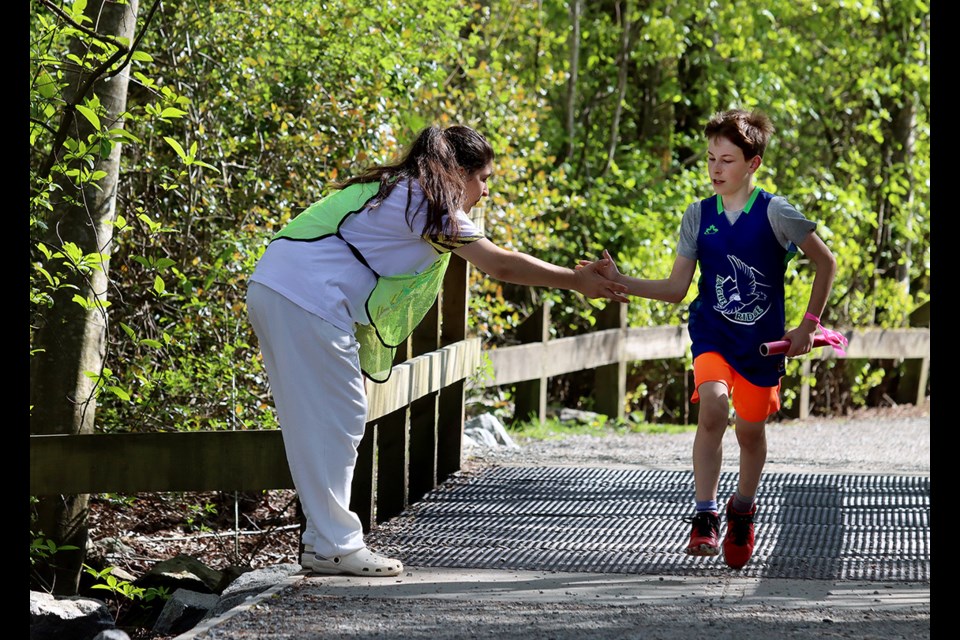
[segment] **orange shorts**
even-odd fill
[[[720,381],[726,384],[734,409],[739,417],[750,422],[762,422],[780,409],[780,384],[774,387],[761,387],[751,383],[733,369],[721,355],[715,352],[706,352],[695,358],[693,365],[695,388],[690,401],[697,404],[700,399],[698,391],[699,386],[705,382]]]

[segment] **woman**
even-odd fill
[[[520,252],[502,249],[484,237],[466,214],[488,193],[487,182],[493,171],[494,150],[482,135],[466,126],[432,127],[423,130],[400,161],[372,168],[338,186],[338,190],[305,210],[273,237],[251,276],[247,299],[249,318],[258,338],[275,403],[291,473],[306,519],[300,564],[313,573],[392,577],[402,572],[402,563],[367,550],[359,517],[349,509],[353,473],[366,422],[365,376],[380,383],[388,378],[394,352],[434,303],[451,251],[492,277],[510,283],[575,290],[589,297],[625,301],[623,286],[607,280],[598,271],[607,265],[606,259],[580,269],[564,268]]]

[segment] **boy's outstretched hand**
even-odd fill
[[[617,280],[620,274],[613,260],[608,251],[604,250],[603,258],[596,261],[580,260],[575,268],[578,275],[583,277],[583,285],[577,289],[591,298],[603,297],[615,301],[624,303],[629,302],[629,297],[624,294],[628,288]]]

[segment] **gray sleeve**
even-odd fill
[[[677,249],[678,255],[696,261],[697,259],[697,234],[699,229],[701,216],[700,205],[700,201],[698,200],[689,205],[685,211],[682,218]]]
[[[784,248],[788,248],[790,243],[797,245],[801,244],[816,227],[816,222],[809,220],[782,196],[774,196],[768,206],[768,219],[775,236]]]

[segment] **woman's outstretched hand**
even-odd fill
[[[593,262],[586,260],[580,260],[576,268],[579,269],[592,264],[597,264],[601,275],[610,280],[619,281],[620,273],[608,250],[604,249],[603,256],[600,260]]]
[[[576,290],[591,298],[604,298],[623,303],[629,302],[629,297],[625,295],[627,287],[615,280],[619,275],[617,268],[609,254],[605,249],[603,258],[594,262],[582,260],[576,265],[575,270],[579,281]]]

